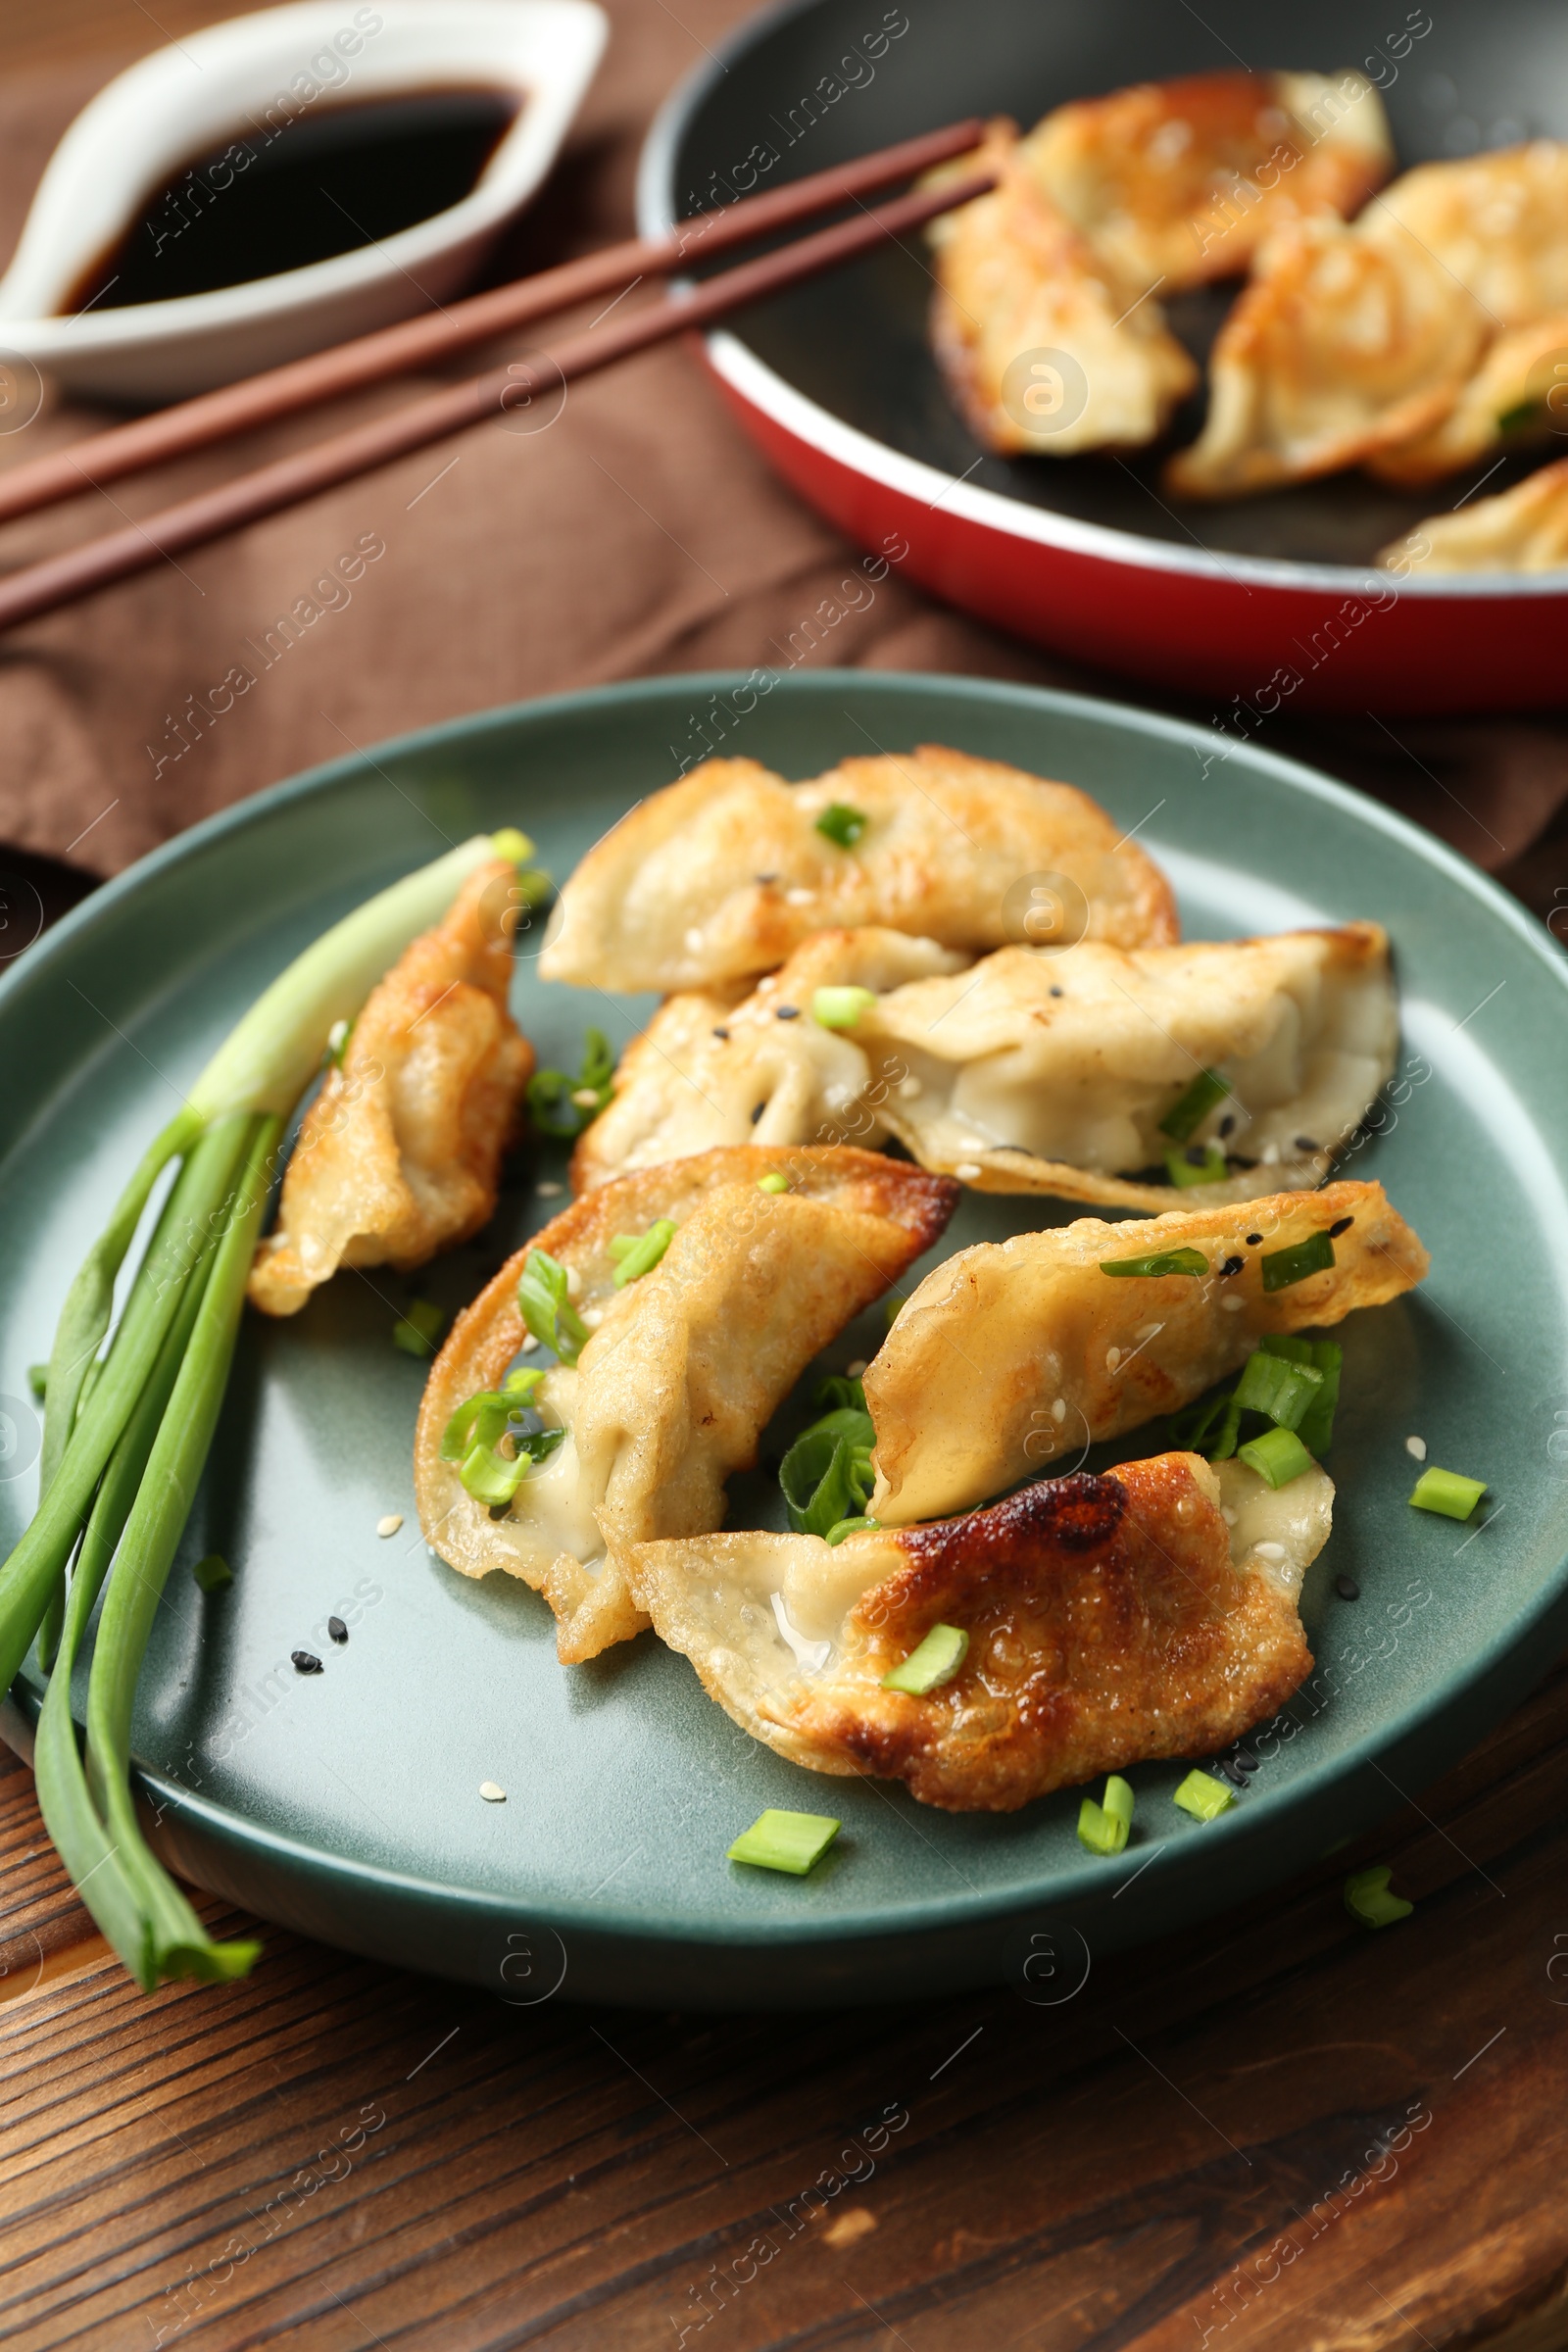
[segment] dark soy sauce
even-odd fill
[[[394,235],[454,206],[470,193],[519,111],[520,93],[493,87],[451,87],[307,107],[274,106],[231,140],[179,168],[144,202],[128,229],[80,280],[62,310],[110,309],[199,294],[288,271]]]

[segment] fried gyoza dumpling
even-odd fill
[[[259,1248],[248,1285],[251,1302],[273,1316],[293,1315],[340,1266],[412,1268],[477,1232],[495,1208],[503,1149],[518,1124],[521,1095],[535,1057],[507,1011],[513,966],[512,936],[520,903],[515,866],[499,858],[474,871],[441,925],[416,939],[369,996],[305,1118],[285,1171],[275,1230]]]
[[[1387,177],[1395,158],[1381,100],[1361,75],[1348,73],[1331,81],[1315,74],[1222,72],[1141,85],[1055,109],[1022,143],[1019,160],[1040,189],[1134,289],[1161,285],[1172,290],[1244,270],[1256,244],[1283,221],[1322,211],[1348,218]]]
[[[606,1186],[557,1218],[512,1258],[459,1320],[430,1372],[416,1442],[416,1488],[425,1540],[450,1565],[474,1578],[500,1567],[542,1591],[558,1618],[562,1659],[584,1660],[647,1625],[606,1547],[612,1533],[624,1543],[704,1532],[721,1524],[726,1477],[754,1461],[760,1432],[811,1358],[942,1234],[957,1196],[957,1186],[868,1152],[830,1150],[792,1155],[787,1193],[760,1190],[777,1155],[751,1148],[706,1154]],[[517,1283],[537,1251],[564,1270],[570,1310],[588,1331],[574,1364],[557,1363],[526,1401],[549,1431],[565,1431],[499,1511],[452,1446],[453,1417],[479,1397],[504,1402],[503,1376],[526,1343]],[[629,1280],[617,1239],[648,1235],[667,1219],[667,1245],[651,1269]]]
[[[903,1779],[919,1801],[951,1810],[1010,1811],[1054,1789],[1152,1759],[1189,1757],[1220,1749],[1277,1711],[1312,1667],[1296,1604],[1304,1572],[1329,1536],[1334,1487],[1317,1466],[1275,1492],[1245,1465],[1172,1452],[1104,1474],[1038,1482],[986,1510],[946,1523],[847,1537],[836,1548],[815,1537],[735,1533],[652,1544],[635,1553],[629,1570],[663,1641],[690,1657],[709,1692],[744,1729],[796,1763],[823,1772]],[[882,1678],[941,1624],[967,1634],[967,1651],[956,1677],[921,1696],[882,1688]]]
[[[1568,565],[1568,461],[1547,466],[1504,493],[1478,500],[1456,512],[1426,517],[1406,538],[1383,551],[1378,561],[1389,568],[1442,572],[1506,569],[1541,571]],[[1411,565],[1411,544],[1424,547],[1417,566]]]
[[[992,169],[999,176],[995,189],[931,224],[937,285],[931,316],[932,344],[956,406],[979,441],[999,455],[1029,453],[1064,457],[1092,448],[1142,446],[1159,435],[1172,409],[1199,380],[1195,364],[1169,331],[1146,281],[1129,283],[1080,235],[1026,168],[1011,124],[998,124],[965,169]]]
[[[902,1310],[862,1383],[876,1434],[877,1485],[867,1510],[885,1525],[904,1525],[977,1504],[1085,1443],[1110,1438],[1194,1399],[1244,1362],[1262,1337],[1336,1324],[1351,1310],[1396,1298],[1425,1277],[1428,1254],[1376,1184],[1341,1181],[1314,1193],[1286,1193],[1243,1205],[1115,1223],[1092,1219],[963,1250],[925,1277]],[[1171,1252],[1187,1253],[1187,1270],[1107,1276],[1105,1264],[1163,1260]]]
[[[1179,936],[1173,894],[1156,866],[1085,793],[997,762],[926,745],[909,754],[851,759],[816,780],[793,786],[750,760],[711,760],[635,807],[583,859],[564,889],[540,969],[546,978],[621,991],[702,989],[776,967],[810,933],[830,926],[879,924],[978,953],[1008,937],[1009,890],[1051,873],[1087,903],[1087,935],[1126,946],[1165,943]]]
[[[673,997],[620,1060],[614,1100],[578,1145],[573,1181],[584,1188],[632,1167],[747,1137],[778,1145],[893,1135],[923,1164],[994,1193],[1035,1193],[1159,1211],[1173,1204],[1171,1185],[1127,1180],[1174,1153],[1186,1175],[1218,1150],[1250,1163],[1193,1191],[1204,1200],[1241,1200],[1321,1180],[1333,1150],[1357,1126],[1394,1065],[1398,1027],[1385,933],[1374,924],[1258,939],[1128,951],[1088,942],[1054,955],[1009,946],[974,964],[935,944],[873,928],[818,934],[740,1005],[723,1009],[708,998]],[[1228,1091],[1210,1089],[1176,1140],[1159,1127],[1206,1069],[1225,1079]],[[819,988],[874,990],[875,1002],[821,1001],[821,1008],[854,1026],[825,1029],[813,1015]]]
[[[1215,341],[1210,360],[1210,407],[1200,439],[1170,461],[1166,479],[1174,493],[1197,500],[1228,498],[1335,471],[1439,425],[1472,373],[1493,327],[1488,313],[1450,270],[1403,231],[1382,243],[1326,216],[1287,225],[1260,247],[1251,278]]]
[[[1568,315],[1553,315],[1523,327],[1511,329],[1496,339],[1442,422],[1427,434],[1383,451],[1367,461],[1369,469],[1381,478],[1403,486],[1430,483],[1474,463],[1523,433],[1528,437],[1568,426]]]
[[[1415,248],[1434,260],[1478,301],[1492,330],[1506,330],[1568,309],[1568,144],[1544,139],[1452,162],[1418,166],[1388,187],[1357,223],[1359,235],[1396,255]]]

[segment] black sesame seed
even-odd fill
[[[1256,1246],[1260,1244],[1263,1238],[1260,1233],[1254,1232],[1247,1235],[1246,1239],[1249,1246]]]
[[[1360,1596],[1360,1588],[1356,1580],[1346,1573],[1336,1577],[1335,1589],[1340,1597],[1348,1601],[1353,1601]]]
[[[1233,1255],[1226,1258],[1218,1270],[1222,1278],[1230,1277],[1244,1270],[1245,1261],[1241,1256]]]
[[[328,1618],[327,1628],[330,1639],[339,1645],[348,1642],[348,1627],[340,1617],[333,1615]]]
[[[728,1042],[730,1032],[725,1026],[713,1027],[711,1034],[717,1039],[723,1042]]]
[[[1347,1231],[1354,1222],[1353,1215],[1348,1215],[1334,1222],[1328,1230],[1330,1240],[1337,1239]]]
[[[1062,998],[1065,992],[1060,986],[1053,985],[1050,990],[1050,995],[1054,998]]]
[[[1316,1152],[1320,1148],[1313,1138],[1298,1136],[1295,1139],[1297,1149],[1308,1152]]]
[[[1233,1787],[1245,1789],[1247,1784],[1245,1776],[1236,1761],[1230,1758],[1223,1758],[1217,1764],[1213,1769]]]
[[[757,1104],[751,1114],[751,1123],[755,1126],[761,1118],[766,1107],[765,1101]]]
[[[1208,1152],[1206,1146],[1195,1145],[1185,1148],[1184,1156],[1187,1164],[1199,1168],[1205,1166],[1208,1159]]]
[[[296,1649],[291,1653],[293,1665],[300,1674],[305,1675],[320,1674],[323,1670],[321,1660],[311,1652],[301,1649]]]
[[[794,1005],[786,1004],[776,1007],[775,1016],[781,1020],[792,1020],[800,1017],[800,1008]]]
[[[1221,1139],[1227,1138],[1234,1130],[1236,1123],[1235,1114],[1226,1114],[1219,1124],[1218,1133]]]
[[[1258,1770],[1260,1759],[1246,1751],[1240,1751],[1235,1758],[1236,1765],[1242,1774],[1250,1775]]]
[[[759,886],[766,887],[776,883],[779,878],[777,872],[766,872],[755,875],[754,879]]]

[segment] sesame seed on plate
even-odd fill
[[[313,1653],[303,1649],[295,1649],[291,1654],[293,1664],[297,1672],[306,1676],[320,1674],[323,1670],[321,1660]]]
[[[536,1196],[543,1199],[553,1199],[561,1196],[564,1188],[562,1183],[550,1179],[536,1184]]]
[[[327,1621],[327,1630],[330,1638],[335,1643],[342,1644],[347,1642],[349,1636],[347,1624],[341,1617],[332,1614]]]
[[[1424,1461],[1427,1457],[1428,1449],[1426,1441],[1417,1435],[1408,1436],[1405,1442],[1406,1450],[1415,1460]]]
[[[376,1527],[378,1537],[385,1539],[396,1535],[405,1523],[402,1513],[390,1512],[379,1517]]]
[[[1335,1579],[1335,1589],[1340,1597],[1348,1601],[1353,1601],[1359,1597],[1360,1588],[1355,1579],[1343,1573]]]
[[[521,1351],[525,1353],[534,1351],[540,1345],[537,1336],[530,1332],[525,1333],[520,1343]]]
[[[847,1366],[847,1378],[858,1379],[864,1375],[867,1368],[867,1359],[856,1359]]]
[[[506,1801],[506,1790],[492,1780],[486,1780],[479,1785],[479,1793],[486,1802],[496,1803]]]

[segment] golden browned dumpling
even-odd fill
[[[1390,568],[1444,572],[1507,569],[1541,571],[1568,565],[1568,458],[1544,467],[1507,492],[1477,500],[1456,512],[1426,517],[1406,539],[1383,551],[1379,562]],[[1422,551],[1412,564],[1412,545]]]
[[[851,759],[817,779],[793,786],[749,759],[709,760],[637,806],[585,856],[564,889],[540,969],[544,978],[623,991],[706,989],[776,967],[813,931],[875,923],[978,953],[1008,938],[1014,901],[1038,875],[1056,876],[1091,937],[1125,946],[1162,944],[1179,936],[1173,896],[1159,869],[1085,793],[995,761],[931,745],[909,753]]]
[[[1487,311],[1447,268],[1412,236],[1400,233],[1383,243],[1325,216],[1286,225],[1259,248],[1250,281],[1216,339],[1210,360],[1210,407],[1200,439],[1170,461],[1166,479],[1175,494],[1196,499],[1224,499],[1332,472],[1436,428],[1473,372],[1492,328]]]
[[[1557,314],[1503,333],[1493,343],[1444,419],[1429,432],[1377,453],[1366,461],[1370,471],[1400,486],[1417,486],[1435,481],[1509,443],[1568,429],[1568,314]]]
[[[1568,309],[1568,143],[1544,139],[1448,163],[1422,165],[1404,174],[1368,207],[1357,225],[1361,237],[1396,256],[1416,248],[1441,266],[1479,302],[1492,331],[1505,330]]]
[[[621,1057],[613,1101],[579,1143],[572,1175],[580,1190],[634,1167],[748,1138],[778,1145],[896,1137],[920,1163],[992,1193],[1032,1193],[1162,1211],[1183,1196],[1132,1173],[1175,1162],[1184,1181],[1217,1166],[1217,1180],[1193,1184],[1187,1201],[1246,1199],[1321,1180],[1335,1148],[1358,1125],[1394,1065],[1398,1026],[1385,933],[1373,923],[1266,938],[1128,951],[1088,942],[1054,955],[1009,946],[976,963],[934,943],[874,928],[819,933],[737,1006],[704,996],[672,997]],[[1187,1090],[1207,1071],[1220,1078],[1196,1102]]]
[[[1192,1400],[1243,1362],[1262,1336],[1335,1324],[1354,1308],[1383,1303],[1412,1288],[1428,1271],[1427,1251],[1376,1184],[1340,1182],[1313,1193],[1286,1193],[1246,1204],[1114,1223],[1092,1219],[962,1250],[924,1277],[864,1375],[864,1393],[875,1430],[877,1484],[868,1508],[885,1525],[905,1525],[977,1504],[1086,1443],[1118,1435]],[[1108,1275],[1105,1264],[1161,1265],[1171,1252],[1182,1253],[1173,1269]]]
[[[1276,1492],[1238,1461],[1214,1469],[1195,1454],[1171,1453],[1093,1476],[1039,1482],[988,1509],[948,1523],[849,1536],[835,1548],[817,1537],[733,1534],[649,1544],[627,1566],[663,1641],[689,1657],[711,1696],[746,1730],[794,1762],[824,1773],[902,1779],[920,1801],[951,1810],[1010,1811],[1051,1790],[1145,1761],[1217,1751],[1277,1711],[1312,1666],[1296,1604],[1304,1572],[1329,1536],[1334,1487],[1317,1466]],[[965,1634],[968,1647],[955,1677],[922,1695],[883,1688],[882,1679],[940,1625]]]
[[[1348,218],[1387,177],[1395,160],[1387,121],[1375,89],[1357,73],[1329,79],[1314,74],[1222,72],[1144,84],[1055,109],[1021,144],[1019,160],[1033,181],[1122,279],[1137,289],[1159,286],[1168,291],[1245,270],[1255,245],[1283,221],[1322,211]]]
[[[304,1121],[285,1172],[275,1230],[259,1248],[248,1286],[251,1302],[273,1316],[294,1314],[340,1266],[412,1268],[477,1232],[495,1208],[502,1152],[514,1127],[535,1055],[507,1011],[517,903],[515,866],[499,858],[474,871],[442,924],[416,939],[369,997]]]
[[[1142,446],[1160,434],[1173,407],[1199,380],[1194,362],[1169,331],[1147,283],[1129,282],[1080,235],[1024,166],[1011,124],[994,126],[985,146],[966,164],[998,172],[997,188],[933,223],[937,288],[931,315],[932,344],[956,404],[980,442],[1001,455],[1031,453],[1064,457],[1092,448]]]
[[[710,1531],[723,1520],[725,1478],[754,1461],[760,1432],[811,1358],[941,1235],[958,1193],[956,1185],[871,1153],[829,1150],[792,1154],[786,1193],[760,1190],[778,1155],[750,1148],[712,1152],[630,1177],[578,1201],[520,1250],[459,1320],[430,1372],[416,1442],[416,1489],[425,1540],[450,1565],[472,1578],[500,1568],[542,1591],[557,1616],[560,1657],[581,1661],[647,1624],[606,1544]],[[518,1281],[559,1282],[559,1360],[533,1385]],[[538,1419],[537,1462],[516,1474],[517,1437],[503,1430],[510,1420]],[[628,1276],[630,1244],[641,1240],[652,1265]],[[502,1385],[516,1357],[527,1394]]]

